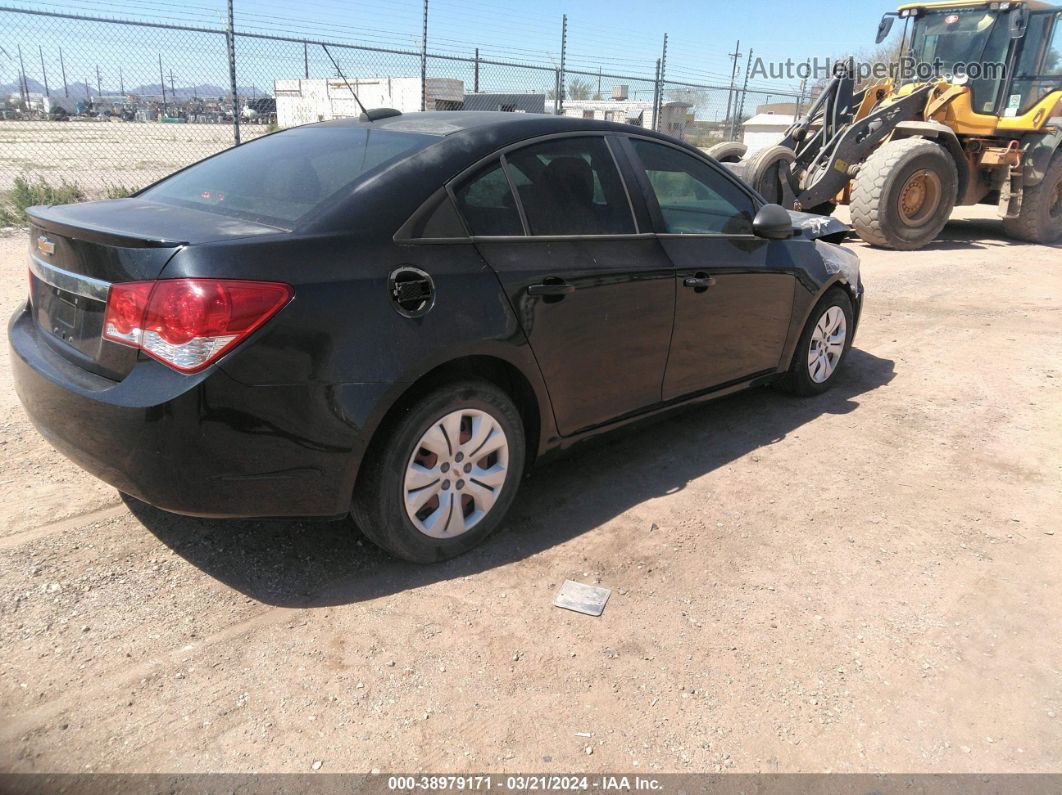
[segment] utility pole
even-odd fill
[[[801,82],[798,98],[795,116],[795,119],[799,119],[802,115],[802,109],[807,81],[805,77]]]
[[[42,73],[46,97],[50,97],[50,92],[45,64],[43,56],[43,51],[41,46],[38,46],[41,65]]]
[[[480,89],[480,70],[479,47],[475,48],[474,73],[474,93],[479,93]]]
[[[236,73],[233,0],[227,0],[227,17],[226,36],[228,47],[230,86],[233,120],[234,145],[240,145],[239,103]]]
[[[162,64],[161,53],[158,55],[159,66],[160,84],[162,96],[162,101],[164,107],[167,101],[166,96],[166,92],[165,83]]]
[[[664,88],[664,84],[666,77],[666,62],[667,54],[668,34],[665,32],[663,40],[662,55],[659,61],[659,72],[657,78],[659,87],[657,93],[657,103],[658,107],[654,113],[655,121],[654,130],[659,131],[659,126],[662,120],[662,111]]]
[[[21,49],[21,45],[18,45],[19,67],[20,65],[19,78],[19,88],[20,98],[24,105],[24,109],[28,111],[29,99],[29,91],[25,71]]]
[[[735,140],[737,133],[737,125],[743,112],[752,60],[753,52],[752,48],[750,48],[746,70],[744,76],[743,86],[740,103],[732,123],[731,130],[731,140]]]
[[[174,84],[174,78],[171,67],[169,71],[170,84],[171,94],[171,101],[177,102],[175,89]]]
[[[304,78],[309,80],[308,57],[308,44],[304,41]]]
[[[119,66],[119,71],[120,91],[123,98],[126,96],[124,86],[124,77],[123,70],[121,66]]]
[[[67,82],[65,70],[65,66],[61,46],[59,49],[59,55],[61,70],[61,76],[63,81],[64,93],[65,97],[69,98],[69,88]]]
[[[427,111],[427,91],[426,87],[427,69],[427,47],[428,25],[429,0],[424,0],[423,5],[423,24],[421,54],[421,77],[422,111]]]
[[[661,69],[661,60],[657,58],[655,67],[654,90],[651,119],[651,129],[655,131],[657,128],[657,118],[659,106],[660,92],[661,85],[660,81]]]
[[[601,91],[602,77],[602,69],[599,64],[599,72],[597,84],[597,89],[596,96],[599,100],[602,99]]]
[[[557,115],[564,115],[564,107],[566,76],[566,51],[567,29],[567,17],[565,13],[562,17],[562,35],[560,57],[558,104]]]
[[[97,88],[98,96],[101,97],[103,96],[101,84],[101,79],[100,72],[98,64],[96,66]]]
[[[731,121],[731,113],[735,98],[734,95],[738,59],[741,55],[740,50],[740,39],[736,44],[735,51],[729,55],[733,63],[732,68],[732,72],[728,97],[727,111],[723,121],[727,122]]]

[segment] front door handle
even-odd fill
[[[527,291],[529,295],[536,296],[562,296],[575,292],[576,286],[559,281],[557,282],[545,282],[528,286]]]
[[[703,291],[715,285],[716,281],[714,277],[709,276],[702,274],[684,278],[683,284],[685,287],[693,289],[698,292]]]

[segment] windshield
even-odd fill
[[[1010,42],[1010,38],[1006,20],[997,12],[982,8],[965,10],[947,9],[929,11],[915,19],[909,56],[917,65],[932,68],[934,77],[957,74],[969,74],[974,110],[983,113],[994,112],[998,92],[1004,77],[1006,58]],[[920,73],[918,78],[924,80],[924,73]]]
[[[347,191],[362,177],[408,156],[438,141],[437,136],[340,126],[309,126],[290,130],[249,142],[194,165],[148,189],[139,196],[152,201],[174,204],[241,218],[288,229],[295,228],[298,220]]]

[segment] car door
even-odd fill
[[[549,391],[559,432],[567,436],[659,402],[673,320],[674,274],[671,262],[650,232],[639,233],[628,194],[605,135],[553,136],[510,149],[453,186],[454,199],[482,256],[496,272],[529,341]]]
[[[757,207],[753,196],[720,168],[666,143],[633,136],[626,139],[636,173],[644,191],[663,247],[676,267],[676,298],[674,331],[661,395],[664,401],[731,383],[777,368],[789,327],[796,281],[781,247],[752,235],[752,221]]]

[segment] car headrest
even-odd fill
[[[585,159],[577,157],[556,157],[546,166],[543,172],[543,176],[548,186],[559,194],[565,195],[579,203],[590,205],[593,201],[594,187],[594,178],[591,166]]]

